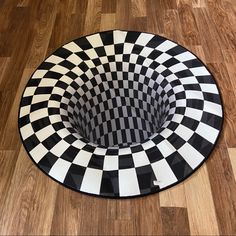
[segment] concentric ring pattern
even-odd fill
[[[127,197],[144,195],[160,191],[176,184],[188,177],[199,167],[210,154],[215,144],[221,129],[223,117],[221,100],[217,86],[212,76],[204,65],[195,55],[176,43],[157,35],[139,32],[115,30],[97,33],[77,39],[59,48],[40,65],[29,80],[22,97],[19,115],[19,127],[23,143],[29,155],[38,167],[48,175],[65,186],[81,192],[107,197]]]

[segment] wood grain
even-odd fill
[[[161,211],[163,226],[163,235],[188,235],[190,234],[190,230],[189,226],[187,209],[186,208],[172,207],[163,207],[162,206]]]
[[[160,235],[236,235],[236,115],[235,111],[236,95],[236,84],[235,80],[236,72],[236,0],[52,0],[0,0],[0,164],[0,235]],[[61,186],[43,174],[32,162],[23,148],[17,128],[18,108],[21,96],[28,79],[43,59],[64,43],[87,34],[110,29],[121,29],[145,31],[161,35],[176,41],[191,50],[205,62],[214,76],[222,93],[225,115],[223,131],[216,148],[207,162],[200,169],[184,182],[172,188],[160,193],[141,198],[122,200],[102,199],[85,195],[72,191]]]

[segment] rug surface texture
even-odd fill
[[[19,129],[24,147],[33,161],[44,173],[65,186],[80,192],[104,197],[121,198],[145,195],[158,192],[179,183],[191,175],[209,156],[215,145],[222,127],[223,117],[222,103],[217,85],[212,75],[203,63],[192,53],[185,48],[172,41],[157,35],[140,32],[115,30],[97,33],[79,38],[64,45],[51,54],[35,71],[28,82],[22,96],[19,113]]]

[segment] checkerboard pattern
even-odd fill
[[[143,195],[158,192],[187,178],[209,155],[214,146],[221,129],[222,121],[222,107],[219,92],[214,80],[202,62],[193,54],[181,46],[169,40],[159,36],[147,33],[114,30],[98,33],[80,38],[69,43],[58,49],[39,66],[30,79],[23,94],[20,106],[19,125],[22,140],[29,155],[40,169],[59,182],[68,187],[81,192],[108,197],[127,197]]]

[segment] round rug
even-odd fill
[[[174,42],[160,36],[141,32],[113,30],[94,34],[77,39],[66,44],[58,49],[43,62],[33,74],[27,84],[21,100],[19,114],[19,127],[22,140],[26,150],[33,161],[44,173],[65,186],[77,191],[98,196],[121,198],[144,195],[158,192],[182,181],[192,174],[207,158],[214,147],[222,126],[223,116],[220,94],[215,81],[205,65],[193,54],[183,47]]]

